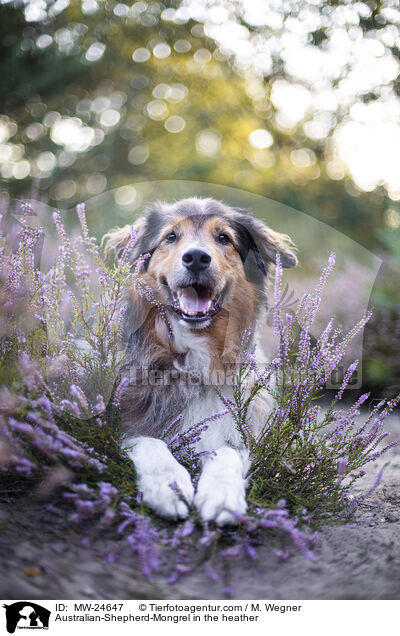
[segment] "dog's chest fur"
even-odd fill
[[[185,326],[181,326],[178,320],[172,319],[173,337],[172,350],[177,354],[173,362],[174,367],[178,370],[188,373],[195,371],[206,374],[210,371],[211,365],[210,345],[208,337],[193,332]],[[165,329],[165,325],[161,327]]]
[[[193,389],[188,391],[186,406],[182,410],[182,429],[186,430],[196,423],[214,414],[225,410],[224,406],[215,389],[213,382],[213,365],[211,349],[214,343],[206,336],[202,336],[180,326],[178,322],[174,322],[174,348],[184,356],[183,361],[174,360],[174,366],[183,373],[187,373]],[[208,421],[206,430],[202,432],[201,439],[197,446],[198,450],[207,450],[217,448],[225,442],[234,446],[240,446],[240,435],[232,423],[232,416],[228,414],[213,421]],[[229,397],[232,397],[229,387],[220,387],[225,395],[228,389]]]
[[[232,398],[232,377],[237,371],[237,365],[243,353],[241,338],[246,327],[257,332],[257,326],[265,312],[259,310],[257,317],[253,316],[243,325],[227,313],[221,312],[210,329],[194,331],[173,315],[169,317],[169,324],[156,312],[150,312],[147,319],[133,337],[126,336],[127,350],[123,372],[129,381],[121,400],[121,409],[123,429],[129,436],[143,435],[161,437],[168,426],[179,414],[183,414],[182,425],[184,429],[212,414],[224,410],[224,406],[216,390],[217,387],[228,400]],[[212,441],[211,449],[217,440],[208,438],[215,433],[233,445],[241,443],[231,415],[227,415],[210,424],[202,437],[205,447]],[[258,356],[261,350],[257,346]],[[247,315],[243,312],[241,318]]]
[[[195,404],[207,402],[206,394],[216,393],[209,381],[212,357],[210,353],[209,337],[192,331],[175,319],[170,322],[174,333],[169,336],[167,326],[161,318],[156,318],[152,325],[152,337],[148,342],[139,334],[137,338],[130,338],[123,372],[128,382],[122,397],[121,406],[124,432],[130,435],[144,434],[159,437],[172,421],[181,413]],[[200,419],[207,414],[203,409]]]

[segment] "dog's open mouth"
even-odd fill
[[[220,310],[219,300],[220,294],[215,296],[212,289],[206,286],[195,283],[190,286],[179,288],[176,293],[173,293],[173,310],[184,320],[191,323],[195,323],[206,322]]]

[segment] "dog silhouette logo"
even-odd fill
[[[16,628],[21,629],[48,629],[49,619],[51,612],[45,608],[39,605],[29,601],[20,601],[10,605],[4,604],[3,606],[6,611],[6,623],[7,631],[12,634],[15,632]]]

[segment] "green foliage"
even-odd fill
[[[374,308],[373,318],[366,329],[364,341],[365,373],[365,385],[373,387],[375,393],[386,395],[393,395],[400,390],[400,364],[399,345],[400,323],[400,291],[399,287],[400,253],[400,227],[393,227],[378,230],[378,237],[385,250],[382,254],[383,262],[372,295],[371,304]],[[396,222],[399,218],[399,212],[392,208],[390,212]]]
[[[252,454],[248,495],[250,504],[248,515],[237,515],[239,530],[212,528],[200,521],[197,511],[190,509],[190,518],[180,525],[158,519],[140,500],[133,467],[122,445],[118,406],[121,387],[117,370],[123,359],[119,351],[124,292],[129,278],[151,303],[151,290],[140,278],[141,258],[132,269],[129,257],[135,238],[134,231],[116,266],[107,263],[95,241],[89,236],[83,207],[79,205],[80,236],[69,238],[58,212],[54,214],[59,240],[55,263],[46,275],[40,275],[32,257],[39,234],[22,224],[16,251],[1,250],[1,294],[7,299],[2,310],[5,318],[0,343],[6,359],[9,351],[15,359],[13,377],[0,388],[0,462],[10,496],[52,498],[46,512],[79,524],[86,545],[107,528],[119,546],[123,539],[138,554],[142,570],[149,578],[158,565],[159,545],[171,547],[177,559],[169,582],[200,565],[222,569],[225,583],[229,582],[229,559],[244,556],[253,559],[266,531],[269,545],[283,547],[274,553],[286,559],[288,538],[309,559],[316,560],[311,548],[316,538],[298,527],[299,522],[337,520],[342,512],[364,499],[350,501],[349,492],[355,480],[363,477],[362,467],[387,451],[393,443],[382,448],[384,418],[400,400],[379,404],[361,424],[358,420],[365,396],[348,409],[337,409],[335,400],[324,416],[315,404],[328,377],[341,360],[348,344],[366,322],[367,316],[340,339],[331,322],[317,341],[311,339],[309,331],[321,301],[321,292],[335,261],[332,255],[315,290],[301,299],[295,316],[280,317],[282,269],[277,261],[273,321],[279,340],[277,358],[264,369],[258,369],[250,350],[235,383],[233,401],[220,394],[226,408],[179,432],[180,417],[170,425],[170,449],[179,461],[190,468],[195,480],[200,473],[202,453],[194,447],[209,423],[230,412]],[[257,438],[248,426],[248,412],[255,404],[261,391],[272,394],[265,425]],[[50,337],[44,352],[37,353],[28,337],[40,323]],[[71,315],[66,322],[62,306],[65,298],[71,299]],[[355,366],[350,366],[337,397],[339,401]],[[77,337],[90,347],[82,352]],[[165,308],[156,303],[159,313],[165,317]],[[243,335],[242,345],[246,348],[249,333]],[[114,379],[110,395],[108,384]]]
[[[365,393],[353,406],[339,408],[339,402],[359,361],[354,362],[346,372],[340,389],[324,414],[318,402],[328,378],[340,362],[348,345],[369,319],[370,315],[365,316],[346,334],[342,335],[339,329],[333,330],[332,319],[317,340],[311,338],[309,331],[315,319],[321,300],[321,293],[334,264],[332,255],[328,266],[324,271],[315,290],[303,296],[295,315],[283,317],[278,302],[273,310],[275,330],[279,338],[278,357],[265,369],[258,369],[251,351],[247,351],[247,361],[240,371],[234,386],[234,402],[229,407],[244,441],[249,448],[253,459],[249,475],[249,499],[254,506],[272,507],[284,500],[291,511],[299,515],[311,512],[315,523],[335,519],[349,507],[349,496],[354,482],[365,475],[364,466],[389,450],[395,443],[379,447],[388,434],[383,432],[383,419],[400,402],[400,394],[391,402],[381,401],[367,417],[360,418],[360,406],[369,396]],[[260,393],[265,391],[273,398],[268,415],[260,433],[256,436],[249,426],[248,409],[255,406]],[[278,263],[275,285],[275,299],[281,298],[281,269]]]
[[[33,188],[33,197],[48,197],[51,204],[65,207],[137,180],[188,179],[236,186],[269,196],[316,216],[370,246],[374,239],[374,229],[382,223],[387,202],[381,188],[372,193],[362,193],[347,179],[331,180],[325,169],[332,157],[330,140],[337,124],[344,120],[348,110],[342,106],[333,113],[331,129],[322,139],[306,136],[303,123],[328,116],[324,111],[310,112],[296,125],[286,128],[280,125],[276,106],[270,98],[275,81],[295,82],[279,49],[274,53],[271,71],[260,73],[236,63],[235,56],[221,46],[199,18],[174,19],[171,14],[183,4],[177,1],[124,4],[114,0],[98,3],[89,9],[76,0],[71,0],[66,7],[29,10],[33,2],[0,4],[0,66],[1,120],[9,129],[9,141],[14,159],[2,169],[11,196],[26,195],[32,178],[40,177]],[[229,8],[232,20],[248,33],[249,41],[285,37],[290,19],[302,22],[302,10],[315,11],[314,21],[330,19],[331,23],[309,33],[309,38],[316,50],[324,51],[333,36],[336,12],[341,4],[306,6],[301,2],[293,3],[290,16],[281,8],[282,27],[255,26],[246,20],[241,4],[234,2]],[[379,39],[383,25],[398,29],[396,18],[385,11],[386,2],[373,9],[362,1],[357,8],[362,37]],[[55,137],[53,127],[57,122],[71,120],[82,129],[94,132],[96,138],[76,150],[73,144],[74,134],[64,136],[62,142]],[[259,128],[269,131],[273,139],[272,147],[258,148],[249,144],[249,134]],[[14,178],[14,161],[29,161],[30,176]],[[91,220],[100,234],[118,219],[97,216]],[[301,167],[291,160],[293,150],[305,151],[310,161]],[[171,132],[167,127],[171,117],[179,119],[180,132]],[[385,55],[394,56],[397,50],[384,42]],[[168,48],[166,55],[153,52],[159,43]],[[147,51],[145,58],[131,58],[140,49]],[[379,99],[381,87],[376,87],[374,99]],[[354,99],[361,101],[368,96],[357,95]]]
[[[82,481],[92,487],[96,486],[100,479],[110,483],[116,487],[121,496],[128,499],[134,505],[137,494],[137,489],[133,464],[121,448],[120,444],[122,437],[119,425],[119,415],[117,409],[108,407],[107,413],[103,415],[101,426],[98,418],[93,417],[88,420],[81,420],[66,413],[62,414],[57,420],[59,426],[73,437],[86,446],[96,450],[96,454],[103,459],[104,469],[101,474],[97,473],[89,474],[86,468],[81,472],[75,471],[75,481]]]

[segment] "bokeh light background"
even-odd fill
[[[396,1],[184,0],[182,2],[122,2],[97,0],[0,0],[0,172],[3,215],[18,213],[19,202],[27,199],[43,202],[44,216],[55,207],[70,211],[78,201],[88,201],[89,227],[99,237],[112,226],[130,221],[148,199],[164,195],[179,196],[177,183],[210,183],[262,195],[315,218],[358,244],[342,267],[342,283],[330,295],[331,306],[326,308],[334,314],[339,296],[344,315],[352,315],[351,298],[364,298],[375,307],[376,319],[366,331],[364,340],[365,384],[377,392],[394,391],[400,386],[400,10]],[[302,232],[298,222],[294,233],[276,218],[301,246],[304,278],[313,269],[316,244],[323,251],[323,233]],[[384,261],[370,299],[370,276],[365,276],[364,248]],[[371,256],[368,272],[375,276],[377,261]]]

